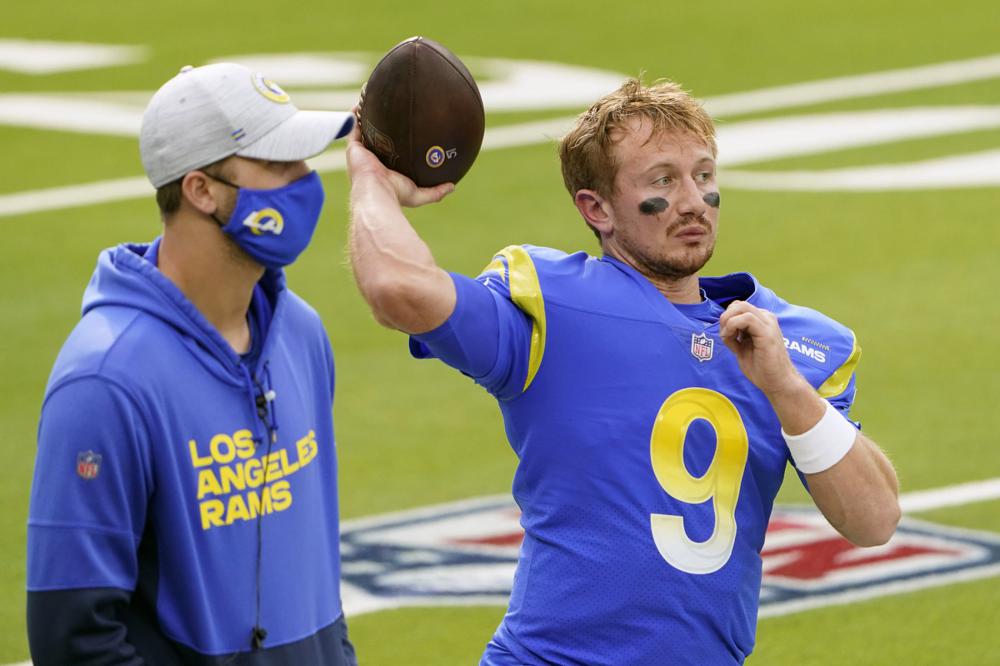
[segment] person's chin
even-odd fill
[[[714,245],[705,243],[687,249],[682,256],[678,258],[675,265],[685,273],[689,275],[696,273],[702,269],[712,257]]]

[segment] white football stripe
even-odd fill
[[[812,153],[825,150],[997,126],[997,107],[957,107],[823,114],[722,125],[719,132],[722,160],[728,166],[766,159]],[[1000,77],[1000,54],[983,58],[771,88],[708,99],[704,103],[714,114],[729,115],[776,108]],[[0,95],[0,122],[38,126],[51,121],[63,128],[134,134],[142,111],[136,104],[106,96],[86,102],[65,94],[52,96],[30,95]],[[142,179],[123,179],[0,195],[0,217],[116,201],[147,195],[149,191],[135,184]],[[528,145],[553,141],[575,120],[569,117],[496,128],[487,131],[482,150]],[[834,172],[802,172],[788,179],[789,186],[782,185],[781,175],[731,172],[730,187],[752,189],[824,189],[818,185],[824,174],[856,183],[865,179],[849,170],[839,174]],[[319,171],[343,170],[343,151],[334,151],[313,161]],[[937,178],[936,174],[922,177],[927,186],[957,187],[957,177]],[[884,176],[887,182],[904,185],[914,182],[905,176]],[[28,102],[46,96],[44,104],[38,99],[37,114]],[[893,189],[891,185],[876,187],[869,178],[867,189]],[[929,172],[936,167],[925,164],[923,168]],[[72,103],[72,113],[65,113]]]
[[[720,155],[732,155],[722,162],[726,165],[845,147],[871,144],[943,133],[1000,126],[1000,107],[962,107],[955,109],[909,109],[787,118],[726,125],[719,132]],[[719,176],[722,186],[739,189],[776,190],[871,190],[970,187],[1000,184],[999,150],[969,155],[955,156],[915,163],[820,171],[770,172],[726,171]],[[0,195],[0,217],[113,202],[151,195],[152,189],[143,177],[135,177]],[[552,142],[564,132],[573,119],[560,118],[489,129],[484,138],[483,151]],[[328,152],[310,161],[311,166],[321,172],[343,171],[345,166],[343,149]]]
[[[722,95],[703,100],[713,116],[729,117],[743,114],[969,82],[1000,77],[1000,54],[972,59],[814,81]],[[465,58],[470,65],[489,74],[479,83],[483,98],[489,111],[514,111],[585,107],[600,95],[616,87],[624,77],[615,72],[560,63],[490,58]],[[363,78],[365,53],[300,53],[232,56],[224,60],[243,62],[286,84],[342,84]],[[0,69],[6,60],[28,67],[87,67],[141,59],[143,51],[134,47],[0,40]],[[120,134],[128,127],[138,128],[133,118],[140,115],[150,93],[144,93],[127,102],[121,99],[113,115],[128,119],[126,125],[108,132],[109,123],[98,108],[65,109],[65,115],[44,126],[75,131]],[[42,126],[46,121],[32,116],[31,109],[16,108],[14,98],[31,99],[50,114],[59,108],[47,102],[47,98],[67,98],[71,93],[47,93],[31,95],[0,95],[0,108],[10,107],[0,122],[33,127]],[[316,90],[295,92],[296,102],[303,108],[349,109],[357,100],[357,90]],[[107,95],[91,93],[89,97]]]
[[[858,75],[847,76],[802,83],[766,88],[750,92],[722,95],[705,101],[706,107],[713,116],[727,116],[872,96],[972,82],[1000,77],[1000,53],[985,57]]]
[[[5,195],[0,195],[0,217],[31,213],[126,200],[147,196],[152,197],[154,191],[146,177],[131,177],[72,186],[48,188]]]
[[[840,150],[1000,127],[1000,106],[946,106],[942,107],[916,107],[790,116],[745,122],[720,124],[717,135],[720,167],[727,167],[754,162]]]
[[[123,136],[138,136],[144,107],[108,100],[69,94],[25,94],[0,94],[0,124],[4,124],[32,128]]]
[[[80,70],[139,62],[145,59],[147,49],[143,47],[66,42],[58,42],[16,39],[0,39],[0,69],[25,74],[38,75]]]
[[[1000,499],[1000,477],[978,481],[968,482],[940,488],[909,492],[900,496],[899,500],[903,513],[913,513],[957,506],[980,502]]]
[[[145,177],[131,177],[70,186],[48,188],[4,195],[0,195],[0,218],[24,214],[120,201],[152,195],[154,191]],[[485,134],[482,151],[536,144],[554,140],[563,133],[572,120],[564,118],[490,129]],[[322,173],[346,170],[345,150],[337,149],[325,153],[309,161],[310,167]]]
[[[748,162],[969,130],[1000,127],[1000,107],[983,106],[906,109],[793,117],[724,125],[719,132],[720,157],[724,167]],[[950,157],[909,164],[885,165],[822,171],[770,172],[727,171],[719,176],[723,186],[740,189],[780,190],[871,190],[982,186],[998,184],[997,150],[967,156]],[[125,200],[149,195],[152,191],[143,177],[137,177],[0,195],[0,217]],[[490,129],[485,134],[482,151],[552,142],[572,124],[573,118],[558,118]],[[309,162],[319,172],[343,171],[345,167],[344,150],[333,150]]]
[[[726,170],[720,173],[719,179],[723,187],[748,190],[791,191],[872,191],[945,189],[1000,186],[1000,149],[900,164],[888,164],[836,169],[808,171],[738,171]]]

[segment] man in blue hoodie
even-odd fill
[[[351,113],[298,111],[281,87],[237,64],[217,64],[183,70],[154,95],[143,117],[139,149],[163,216],[163,234],[150,245],[123,245],[104,251],[84,296],[83,315],[55,362],[42,408],[28,528],[28,634],[34,664],[355,664],[339,596],[339,527],[332,408],[334,375],[332,351],[318,314],[286,287],[283,269],[306,248],[320,216],[324,195],[319,177],[303,162],[352,129]]]

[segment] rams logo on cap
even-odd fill
[[[277,236],[282,233],[284,226],[283,217],[280,212],[272,208],[267,208],[261,210],[252,212],[243,220],[242,224],[250,229],[254,235],[261,235],[265,232],[271,233]]]
[[[267,79],[260,73],[255,73],[252,77],[252,81],[254,86],[258,92],[268,99],[274,102],[284,104],[290,101],[289,95],[277,84]]]

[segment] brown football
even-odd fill
[[[392,48],[375,67],[362,91],[359,106],[359,119],[363,142],[386,166],[411,178],[417,185],[425,187],[447,182],[458,182],[471,167],[481,147],[485,124],[484,108],[478,87],[465,65],[450,51],[435,41],[417,36],[404,41]]]

